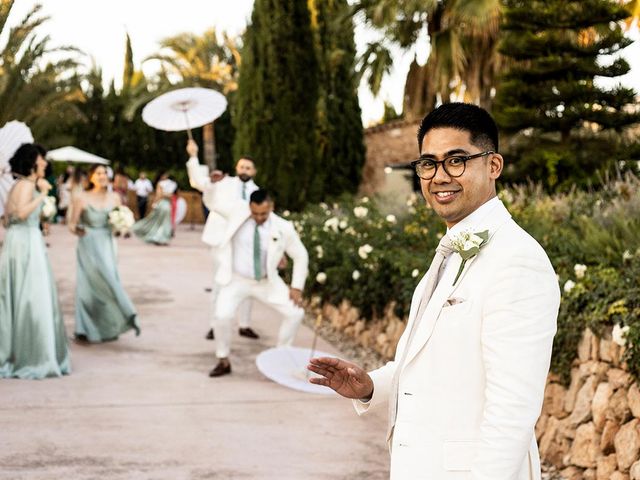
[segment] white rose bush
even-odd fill
[[[535,187],[501,190],[500,198],[507,203],[515,221],[528,231],[547,253],[558,276],[558,287],[562,295],[551,369],[567,382],[582,332],[588,327],[597,335],[611,339],[624,350],[624,359],[631,373],[640,379],[640,217],[640,194],[623,195],[615,185],[594,193],[575,192],[550,196]],[[406,318],[414,288],[428,268],[439,240],[447,230],[443,223],[418,195],[414,194],[393,211],[374,198],[364,199],[345,198],[309,207],[303,213],[291,213],[311,257],[308,293],[321,303],[339,306],[344,299],[358,309],[360,317],[366,320],[377,319],[391,303],[398,318]],[[472,258],[482,252],[488,232],[473,229],[457,240],[458,255]],[[634,183],[627,191],[638,191]]]

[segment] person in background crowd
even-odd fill
[[[145,171],[140,171],[138,179],[134,183],[133,190],[135,190],[137,202],[137,207],[139,218],[140,219],[144,218],[146,214],[149,195],[153,192],[153,186],[151,182],[147,177]]]

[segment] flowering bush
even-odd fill
[[[607,185],[599,192],[580,192],[551,196],[532,186],[500,191],[500,196],[513,215],[515,220],[542,244],[554,265],[563,294],[551,369],[567,378],[581,334],[587,326],[597,333],[604,333],[604,327],[615,327],[616,339],[626,342],[626,359],[631,371],[640,378],[640,245],[640,200],[636,180],[630,179],[624,182]],[[423,201],[414,196],[407,203],[405,212],[386,212],[383,205],[373,200],[345,198],[331,205],[324,203],[290,216],[310,253],[310,276],[306,290],[322,302],[338,305],[345,299],[358,309],[364,319],[380,318],[385,308],[393,302],[396,316],[406,318],[414,288],[428,268],[439,240],[446,231],[445,225]]]

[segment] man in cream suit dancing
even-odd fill
[[[495,183],[503,168],[503,158],[498,152],[498,130],[489,113],[473,105],[455,103],[442,105],[424,118],[418,132],[419,159],[413,162],[426,200],[447,225],[447,233],[440,242],[429,270],[414,291],[407,327],[398,344],[395,359],[369,374],[353,364],[339,359],[314,358],[308,368],[321,376],[310,381],[333,389],[351,400],[361,416],[385,404],[390,412],[387,439],[391,453],[391,478],[395,480],[444,479],[492,480],[540,480],[541,474],[534,427],[541,410],[560,298],[558,281],[546,254],[539,244],[515,223],[496,195]]]
[[[187,163],[187,169],[191,186],[203,193],[203,202],[210,211],[203,232],[202,241],[211,246],[216,240],[216,232],[224,221],[215,210],[216,204],[234,202],[241,200],[248,204],[250,195],[259,188],[253,180],[257,172],[253,159],[246,156],[240,158],[236,164],[236,176],[226,176],[220,171],[214,171],[210,176],[207,167],[198,163],[198,144],[193,140],[189,140],[186,148],[190,158]],[[251,301],[245,301],[238,307],[239,327],[239,335],[257,340],[260,336],[250,327],[251,309]],[[211,313],[214,314],[219,290],[214,282],[212,293],[212,304]],[[212,316],[210,323],[211,327],[204,338],[213,341],[215,320]],[[216,258],[215,248],[212,247],[212,258]],[[217,265],[214,260],[214,278],[217,270]]]
[[[273,213],[273,203],[265,190],[258,190],[251,194],[249,205],[243,202],[229,202],[225,204],[216,204],[216,211],[226,222],[217,239],[218,267],[215,280],[220,289],[214,315],[216,334],[216,355],[219,362],[208,375],[215,377],[232,373],[229,359],[231,340],[231,323],[238,305],[250,298],[257,300],[278,312],[283,318],[278,337],[277,346],[291,346],[304,314],[301,304],[303,287],[308,273],[308,254],[292,223]],[[294,261],[291,286],[287,286],[278,273],[278,266],[285,253]]]

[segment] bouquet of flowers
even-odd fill
[[[120,235],[129,236],[129,231],[135,222],[135,218],[133,213],[127,206],[116,206],[109,214],[109,224],[115,236],[119,236]]]
[[[48,221],[52,220],[57,213],[56,198],[51,196],[46,196],[43,201],[43,204],[41,212],[41,216],[44,221]]]

